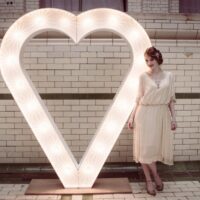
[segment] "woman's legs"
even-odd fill
[[[151,181],[152,179],[151,178],[150,171],[148,165],[148,164],[141,163],[144,174],[147,181]]]
[[[156,184],[156,188],[159,190],[163,190],[163,183],[157,171],[157,169],[156,162],[154,162],[148,165],[148,166],[151,171],[152,174],[154,178]]]
[[[145,176],[146,182],[147,192],[152,195],[156,195],[156,194],[153,183],[151,177],[150,170],[148,164],[141,163],[143,171]]]

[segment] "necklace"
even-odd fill
[[[160,82],[162,81],[158,80],[154,80],[156,84],[158,89],[160,88]]]
[[[160,72],[156,75],[155,74],[149,73],[149,77],[150,76],[152,80],[155,84],[157,87],[158,90],[160,88],[160,84],[163,76],[164,75],[162,71]]]

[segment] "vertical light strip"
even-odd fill
[[[143,55],[146,48],[150,47],[151,45],[149,38],[143,28],[131,17],[126,14],[119,11],[108,9],[96,9],[80,14],[77,18],[77,35],[78,42],[83,38],[90,33],[101,30],[106,30],[114,32],[123,37],[129,44],[132,51],[132,56],[134,61],[128,74],[123,83],[119,89],[111,105],[98,128],[93,139],[87,149],[81,161],[79,169],[79,183],[80,187],[91,187],[95,181],[102,167],[110,153],[124,126],[134,106],[134,102],[136,95],[137,88],[138,78],[141,73],[146,70],[146,66]]]
[[[41,32],[49,30],[55,30],[64,33],[69,36],[74,40],[76,36],[76,16],[68,12],[57,9],[41,9],[28,13],[20,18],[10,27],[2,41],[0,52],[0,66],[2,75],[16,102],[33,132],[35,136],[64,186],[65,187],[78,187],[78,176],[77,171],[78,165],[60,132],[57,127],[33,84],[29,78],[26,72],[22,69],[20,57],[23,48],[30,38]]]
[[[76,16],[68,12],[62,10],[49,8],[51,9],[42,9],[36,10],[25,15],[18,19],[7,31],[2,41],[0,52],[0,67],[3,78],[30,127],[57,174],[62,183],[65,188],[77,188],[92,187],[100,171],[115,143],[129,115],[133,108],[135,99],[139,75],[144,71],[146,66],[144,62],[143,55],[145,49],[151,45],[149,38],[143,28],[132,18],[128,15],[119,11],[108,9],[96,9],[85,12],[76,17]],[[37,34],[48,30],[54,30],[62,32],[71,37],[76,44],[87,35],[93,32],[103,30],[113,31],[126,39],[129,44],[133,54],[134,61],[128,74],[118,92],[113,102],[97,130],[93,139],[87,149],[79,165],[78,165],[46,107],[42,101],[36,89],[27,74],[21,66],[20,56],[23,48],[29,39]]]

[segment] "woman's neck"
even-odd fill
[[[162,70],[159,66],[154,69],[152,69],[148,72],[151,74],[156,74],[154,75],[161,73],[162,71]]]

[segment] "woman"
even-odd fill
[[[174,103],[176,101],[175,97],[173,76],[171,72],[163,71],[161,67],[163,60],[162,55],[159,50],[154,47],[151,47],[146,50],[144,55],[146,63],[149,68],[147,72],[142,73],[139,79],[139,83],[138,94],[136,100],[136,105],[129,119],[128,124],[129,129],[133,129],[134,135],[134,158],[136,162],[140,162],[142,166],[146,180],[146,186],[147,192],[151,195],[156,195],[156,191],[153,184],[151,176],[152,175],[155,182],[156,189],[159,191],[162,191],[164,187],[163,183],[157,172],[156,161],[160,161],[166,164],[171,165],[173,164],[173,148],[172,144],[173,136],[170,130],[175,130],[177,126],[175,118]]]

